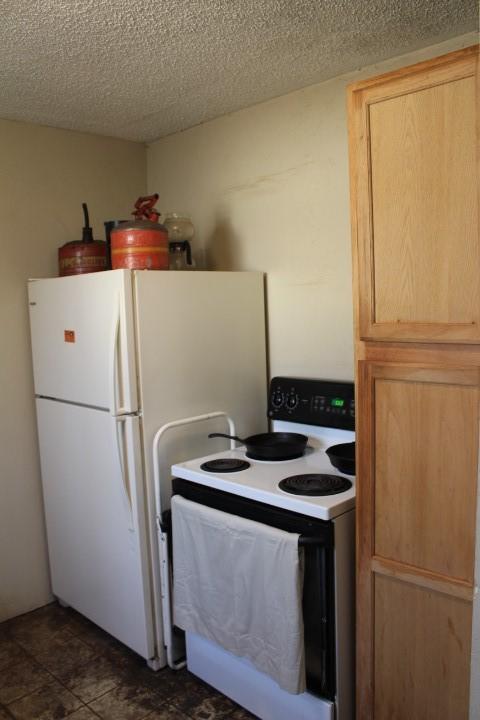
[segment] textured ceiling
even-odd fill
[[[27,121],[143,141],[149,141],[243,107],[303,87],[368,64],[478,28],[478,0],[155,0],[0,0],[0,117]]]

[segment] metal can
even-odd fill
[[[65,244],[58,249],[59,276],[64,276],[81,274],[102,271],[107,269],[107,250],[105,242],[93,240],[88,242],[80,241],[72,241]]]
[[[112,269],[136,269],[169,270],[169,252],[168,233],[165,227],[159,223],[148,220],[137,220],[124,222],[111,231],[111,251]]]
[[[64,276],[82,274],[107,270],[107,246],[105,242],[93,239],[93,231],[90,225],[87,203],[82,203],[82,207],[84,216],[84,226],[82,229],[82,240],[71,241],[66,243],[58,249],[59,276]]]

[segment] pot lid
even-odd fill
[[[120,224],[111,230],[111,235],[123,230],[134,229],[141,229],[158,230],[163,232],[167,232],[166,228],[162,223],[155,222],[148,220],[129,220],[119,223]]]

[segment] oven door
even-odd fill
[[[300,542],[304,549],[304,575],[303,610],[307,691],[326,699],[334,700],[336,687],[335,670],[335,598],[334,575],[334,530],[332,522],[327,522],[305,516],[201,485],[184,479],[174,478],[172,482],[172,493],[181,495],[187,499],[216,509],[301,535]],[[162,525],[167,529],[171,521],[169,512],[164,514]]]

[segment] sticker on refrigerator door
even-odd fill
[[[75,331],[71,330],[64,330],[64,341],[68,343],[75,343]]]

